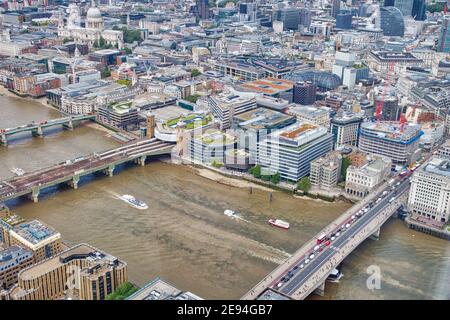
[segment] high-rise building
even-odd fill
[[[350,11],[346,10],[341,10],[340,13],[337,14],[336,19],[336,28],[341,29],[351,29],[352,27],[352,14]]]
[[[388,7],[380,7],[380,13],[379,18],[378,16],[376,20],[377,24],[377,27],[383,30],[383,35],[388,36],[404,36],[405,27],[404,22],[403,16],[400,10],[395,7],[390,6]]]
[[[293,102],[298,104],[305,105],[309,105],[313,104],[316,100],[316,93],[317,89],[316,85],[311,82],[307,81],[308,82],[301,82],[294,84],[293,91]]]
[[[331,16],[335,19],[340,10],[340,4],[341,0],[332,0]]]
[[[263,172],[266,171],[268,175],[279,172],[282,179],[293,181],[297,181],[310,173],[310,162],[326,154],[332,150],[332,135],[328,133],[326,128],[306,123],[297,123],[290,126],[274,132],[265,139],[258,143],[258,161],[262,168]]]
[[[438,39],[437,50],[439,52],[446,52],[446,53],[450,52],[450,32],[449,28],[450,16],[445,16],[443,19],[441,27],[440,34]]]
[[[364,152],[380,155],[383,155],[389,157],[395,165],[408,165],[415,161],[420,157],[419,140],[423,133],[420,128],[420,125],[406,124],[402,129],[398,123],[388,122],[382,122],[378,123],[372,122],[363,122],[360,127],[359,140],[359,149]]]
[[[51,300],[63,298],[67,295],[73,296],[81,300],[104,300],[107,295],[113,292],[122,284],[127,281],[127,264],[123,261],[115,257],[101,251],[87,244],[79,244],[58,254],[58,255],[40,262],[20,271],[18,277],[18,285],[12,289],[10,295],[13,300]]]
[[[450,217],[450,160],[438,157],[433,157],[415,171],[411,179],[411,184],[408,202],[408,207],[415,214],[443,223],[448,222]]]
[[[239,6],[239,14],[247,18],[246,20],[250,21],[254,21],[256,20],[256,16],[257,10],[255,3],[240,3]]]
[[[300,24],[300,9],[296,8],[289,7],[287,8],[283,8],[275,10],[274,13],[273,20],[282,21],[284,26],[284,30],[298,30],[299,22]]]
[[[403,16],[411,16],[413,5],[414,0],[395,0],[394,7],[398,8],[401,12]]]
[[[382,93],[375,97],[375,100],[376,106],[379,102],[382,106],[381,120],[383,121],[399,121],[401,112],[401,106],[399,106],[398,102],[398,98],[395,96]]]
[[[307,8],[301,8],[300,10],[299,25],[300,25],[307,29],[310,27],[311,23],[311,11]]]
[[[384,7],[393,6],[395,5],[395,0],[384,0],[384,4],[383,5]]]
[[[426,1],[424,0],[414,0],[411,14],[413,18],[417,21],[424,21],[426,18]]]
[[[346,112],[344,113],[340,113],[333,117],[331,121],[331,132],[334,138],[334,148],[338,149],[345,146],[357,146],[359,130],[361,124],[363,119],[362,119],[361,115],[353,113]]]
[[[196,0],[196,9],[197,17],[200,19],[205,20],[210,18],[209,1],[207,0]]]
[[[352,89],[356,82],[356,76],[357,72],[355,68],[353,68],[354,62],[355,64],[356,57],[355,53],[344,51],[337,51],[335,57],[335,63],[332,70],[334,75],[335,74],[341,78],[342,84],[347,86],[348,88]]]

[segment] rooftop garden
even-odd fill
[[[213,116],[209,115],[205,117],[200,115],[194,115],[196,114],[185,117],[179,117],[172,119],[171,119],[166,122],[166,126],[174,128],[180,121],[186,123],[186,129],[193,129],[195,125],[202,124],[199,126],[204,126],[212,121],[212,117]]]
[[[129,282],[125,282],[120,286],[112,293],[106,296],[106,300],[124,300],[130,296],[137,291],[139,290],[136,286]]]

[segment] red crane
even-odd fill
[[[376,116],[377,126],[379,126],[380,121],[385,97],[387,93],[388,89],[390,85],[390,78],[392,73],[394,69],[394,63],[390,62],[388,66],[388,69],[385,82],[384,81],[384,86],[381,99],[380,100],[376,100]]]

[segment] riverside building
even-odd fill
[[[449,221],[450,213],[450,160],[445,158],[433,157],[426,163],[417,169],[414,173],[411,179],[411,185],[408,202],[408,207],[416,214],[436,221],[445,223]]]
[[[117,287],[127,281],[127,264],[123,261],[115,257],[101,251],[87,244],[80,244],[62,252],[54,257],[38,263],[21,271],[18,276],[18,285],[12,289],[10,295],[13,300],[49,300],[62,299],[69,296],[81,300],[104,300],[107,295],[115,291]]]
[[[419,140],[423,133],[420,128],[421,125],[405,124],[402,129],[400,124],[389,122],[381,122],[378,124],[374,122],[362,122],[361,127],[359,141],[359,147],[361,151],[379,155],[386,156],[392,160],[393,164],[398,165],[408,165],[417,160],[420,155]]]
[[[332,150],[332,134],[328,133],[326,128],[307,123],[297,123],[290,126],[272,133],[265,139],[258,143],[258,161],[262,168],[272,174],[279,172],[282,179],[293,181],[297,181],[301,178],[308,175],[310,171],[310,162],[326,154]]]

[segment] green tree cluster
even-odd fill
[[[192,103],[196,103],[198,99],[201,96],[197,94],[192,94],[194,95],[191,95],[187,97],[186,97],[185,101],[186,100]]]
[[[311,188],[311,184],[310,179],[309,177],[302,177],[297,184],[297,188],[305,193],[309,192],[310,188]]]
[[[106,78],[111,76],[111,71],[108,67],[104,67],[106,68],[101,72],[101,76],[102,78]]]
[[[347,170],[350,165],[351,165],[351,161],[348,157],[344,157],[342,160],[341,169],[341,180],[345,181],[346,177]]]
[[[132,43],[136,41],[139,42],[142,42],[141,33],[139,30],[135,30],[129,29],[125,27],[120,28],[117,26],[115,26],[111,29],[116,30],[120,30],[123,32],[124,42],[127,43]]]
[[[438,3],[434,3],[427,6],[427,11],[429,11],[431,13],[440,12],[444,11],[444,2],[440,2]]]
[[[214,160],[211,165],[216,168],[220,168],[224,165],[223,164],[215,160]]]
[[[191,76],[193,77],[197,77],[197,76],[201,75],[201,72],[197,69],[193,69],[191,72]]]
[[[128,297],[130,296],[137,291],[138,291],[138,288],[131,283],[129,282],[125,282],[120,286],[112,293],[106,296],[106,300],[124,300]]]
[[[261,174],[261,166],[258,164],[253,167],[249,169],[249,173],[253,175],[255,178],[260,179],[264,181],[270,181],[274,184],[278,184],[280,181],[281,179],[279,171],[272,175],[265,175]]]

